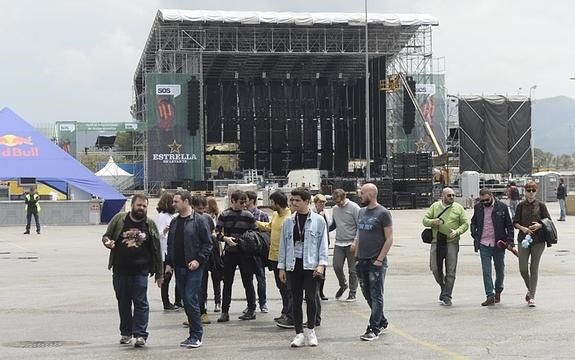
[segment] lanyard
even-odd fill
[[[302,243],[304,239],[305,227],[305,221],[306,221],[309,216],[309,214],[308,212],[306,219],[304,222],[304,225],[303,230],[302,230],[299,219],[300,219],[299,214],[296,214],[296,225],[300,236],[299,241],[302,241]]]

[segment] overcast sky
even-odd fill
[[[195,1],[172,0],[168,1],[144,0],[54,0],[50,1],[0,0],[2,19],[0,23],[0,108],[8,106],[32,123],[47,123],[62,120],[91,121],[130,121],[129,108],[132,101],[132,77],[158,8],[173,8],[227,10],[364,12],[364,0],[225,0]],[[527,94],[530,87],[536,84],[535,99],[563,95],[575,98],[575,82],[568,78],[575,76],[575,43],[571,34],[575,4],[570,0],[543,1],[539,0],[508,1],[492,0],[473,1],[469,0],[381,0],[369,2],[369,11],[388,13],[429,13],[439,18],[440,24],[433,32],[434,56],[445,58],[447,86],[450,94]]]

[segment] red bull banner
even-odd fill
[[[148,175],[149,181],[158,183],[162,186],[169,186],[171,182],[189,180],[197,181],[203,179],[204,148],[203,141],[203,125],[195,136],[190,135],[188,128],[188,82],[195,77],[187,74],[147,74],[146,78],[147,90],[146,95],[147,111],[146,116],[148,140]]]
[[[28,137],[21,136],[14,134],[0,134],[0,158],[19,157],[23,158],[30,157],[38,157],[40,154],[39,148],[34,145],[32,137],[28,136]]]

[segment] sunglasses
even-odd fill
[[[526,192],[535,192],[538,190],[534,189],[525,189]]]
[[[491,201],[490,197],[489,199],[480,199],[480,202],[483,203],[487,203],[491,202]]]

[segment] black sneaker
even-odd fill
[[[178,301],[173,304],[175,307],[183,308],[184,307],[181,301]]]
[[[281,328],[286,329],[291,329],[295,328],[295,326],[292,320],[288,320],[288,319],[283,318],[276,321],[276,325]]]
[[[360,336],[360,339],[364,341],[371,341],[379,339],[379,334],[371,330],[369,330],[364,334]]]
[[[383,320],[380,324],[379,331],[380,334],[387,329],[387,328],[389,324],[387,320]]]
[[[241,320],[252,320],[256,319],[255,311],[253,310],[247,310],[249,311],[238,317]]]
[[[30,231],[27,230],[23,233],[26,234],[30,234]]]
[[[172,305],[174,304],[168,303],[163,306],[163,309],[167,311],[172,311],[177,310],[176,306]]]
[[[345,301],[348,302],[355,302],[356,300],[356,295],[350,293]]]
[[[273,321],[277,321],[276,322],[282,319],[284,319],[284,315],[283,314],[278,317],[273,318]]]
[[[441,304],[441,305],[446,306],[452,306],[452,302],[451,298],[450,298],[446,296],[444,296],[443,300]]]
[[[343,287],[340,287],[338,291],[336,292],[335,297],[337,299],[339,299],[347,289],[348,287],[347,285]]]
[[[222,312],[220,316],[217,321],[218,322],[228,322],[229,320],[229,314],[226,312]]]

